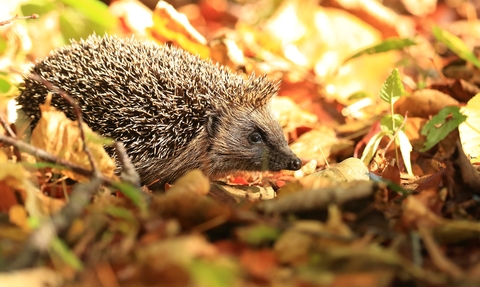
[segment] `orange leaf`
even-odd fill
[[[209,49],[206,45],[206,40],[201,34],[192,27],[185,15],[179,13],[169,4],[163,1],[159,1],[154,11],[153,18],[154,25],[150,30],[152,37],[156,40],[163,43],[166,42],[172,42],[176,45],[194,54],[198,54],[202,58],[206,59],[210,57],[210,53]]]

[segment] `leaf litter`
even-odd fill
[[[478,154],[477,103],[479,90],[477,32],[465,33],[457,27],[472,27],[469,2],[460,7],[437,1],[400,1],[404,10],[374,1],[359,0],[352,6],[343,1],[299,2],[291,0],[236,4],[222,0],[202,1],[175,7],[161,1],[151,10],[136,0],[116,1],[108,6],[94,0],[78,2],[70,1],[3,3],[0,15],[0,165],[0,271],[0,286],[263,286],[480,286],[479,212],[480,178],[477,170]],[[54,47],[95,32],[141,37],[178,46],[246,74],[264,74],[282,80],[281,90],[271,105],[294,152],[302,158],[303,168],[296,172],[237,172],[213,183],[198,170],[187,173],[162,194],[152,194],[147,187],[138,187],[134,176],[114,177],[115,164],[102,149],[108,143],[83,126],[87,136],[82,138],[78,124],[45,104],[41,125],[25,136],[25,124],[12,120],[8,102],[15,95],[19,69],[25,71],[30,60],[42,58]],[[52,34],[40,32],[49,23]],[[56,12],[59,7],[66,10],[64,16]]]

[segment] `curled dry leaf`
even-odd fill
[[[341,162],[318,172],[310,175],[309,178],[328,177],[333,179],[338,182],[345,182],[357,180],[369,180],[369,170],[361,160],[357,158],[348,158]]]
[[[347,225],[342,220],[342,214],[336,205],[329,206],[329,217],[327,222],[323,223],[315,221],[296,221],[292,227],[282,234],[276,242],[274,247],[278,260],[282,263],[300,263],[310,258],[311,249],[317,246],[322,246],[321,248],[333,247],[344,244],[349,241],[343,242],[340,240],[333,240],[332,237],[348,239],[352,239],[353,233]]]
[[[73,121],[67,118],[64,113],[57,110],[47,102],[40,106],[42,115],[31,136],[31,143],[36,147],[74,163],[87,169],[91,169],[90,163],[86,154],[83,150],[83,144],[77,121]],[[83,127],[87,137],[86,142],[100,171],[107,177],[113,176],[115,168],[115,163],[109,156],[104,149],[99,136],[95,135],[93,131],[87,126]],[[75,180],[85,180],[85,177],[78,175],[71,171],[64,169],[58,172]],[[90,140],[96,138],[97,140]]]
[[[144,258],[163,258],[162,262],[155,260],[153,261],[157,263],[166,264],[179,263],[183,265],[188,263],[195,258],[204,257],[214,257],[218,252],[214,245],[208,242],[202,235],[195,235],[182,236],[164,240],[141,249],[137,253],[138,259],[143,262],[149,262]]]
[[[326,168],[318,172],[309,174],[309,175],[303,178],[300,177],[302,170],[296,173],[296,178],[301,178],[296,182],[288,183],[287,185],[279,189],[278,192],[279,196],[285,196],[291,193],[295,193],[299,190],[304,190],[319,189],[338,185],[339,182],[345,182],[359,180],[369,180],[369,170],[361,160],[357,158],[350,158]]]
[[[239,198],[244,198],[252,200],[264,200],[273,199],[275,196],[275,192],[271,186],[264,187],[260,186],[240,186],[218,185],[218,187],[232,195]]]
[[[317,162],[316,160],[312,160],[303,165],[301,169],[294,172],[294,177],[297,179],[305,177],[307,175],[313,174],[315,171],[317,166]]]
[[[334,130],[327,127],[318,127],[305,133],[296,140],[290,147],[295,154],[303,160],[316,160],[319,166],[323,166],[325,163],[325,159],[329,158],[334,150],[331,149],[335,149],[335,153],[340,153],[346,149],[352,148],[353,142],[346,140],[338,139]]]
[[[206,40],[196,29],[192,27],[185,15],[177,12],[173,6],[164,1],[159,1],[153,13],[153,20],[154,24],[150,31],[153,38],[158,41],[163,43],[168,42],[173,42],[178,46],[194,54],[198,54],[202,58],[206,59],[210,57],[210,53],[209,49],[206,45]]]
[[[158,212],[161,217],[168,218],[176,218],[183,227],[190,227],[200,225],[215,219],[226,220],[230,215],[230,209],[209,197],[204,195],[209,191],[210,185],[209,180],[199,170],[193,170],[177,180],[169,190],[164,194],[155,194],[152,198],[152,202],[150,208],[151,212]]]
[[[353,200],[367,197],[373,194],[377,190],[377,185],[370,181],[351,181],[353,182],[337,183],[336,185],[323,188],[304,190],[286,195],[273,200],[262,202],[259,206],[259,208],[267,213],[288,213],[322,209],[331,204],[341,204]]]
[[[208,178],[199,170],[191,170],[183,176],[178,179],[174,184],[168,191],[169,193],[182,192],[193,192],[199,195],[205,195],[209,193],[210,189],[210,183]]]
[[[448,95],[436,90],[428,89],[421,89],[423,90],[418,90],[412,93],[412,95],[408,97],[402,97],[394,105],[395,109],[395,113],[399,114],[404,115],[408,112],[408,117],[416,117],[427,118],[430,116],[436,115],[443,108],[447,106],[456,106],[460,103]]]

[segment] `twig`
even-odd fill
[[[115,142],[115,150],[117,157],[118,160],[122,168],[122,172],[121,177],[122,180],[128,182],[137,187],[141,187],[141,182],[140,177],[130,159],[127,154],[123,144],[123,143],[119,141]]]
[[[266,201],[259,203],[258,208],[266,213],[291,213],[303,211],[323,209],[327,207],[330,203],[341,204],[353,200],[370,196],[377,190],[380,188],[377,183],[369,181],[354,181],[346,183],[342,183],[335,186],[331,187],[301,191],[290,195],[278,198],[274,200]]]
[[[9,125],[5,119],[4,115],[0,113],[0,123],[4,129],[11,138],[15,139],[17,138],[16,133],[16,132],[12,130],[11,126]],[[16,156],[18,161],[21,161],[22,157],[21,156],[20,150],[19,152],[18,148],[14,147],[13,151],[15,156]]]
[[[424,227],[419,227],[418,231],[431,258],[433,263],[435,264],[438,269],[456,279],[464,278],[465,274],[457,265],[446,257],[442,252],[438,245],[435,241],[430,230]]]
[[[0,21],[0,26],[3,26],[8,24],[14,21],[14,20],[21,19],[35,19],[39,18],[39,15],[37,14],[33,14],[29,16],[18,16],[18,14],[12,17],[12,18],[5,21]]]
[[[66,167],[74,172],[84,176],[90,177],[94,175],[94,172],[77,165],[68,161],[58,157],[43,150],[35,147],[20,140],[3,135],[0,134],[0,142],[10,145],[14,146],[22,151],[46,161],[52,163],[59,164]],[[107,184],[110,185],[114,182],[109,178],[102,175],[98,176]]]
[[[6,131],[9,136],[13,138],[16,138],[16,134],[15,133],[11,128],[10,126],[5,119],[3,114],[0,114],[0,123],[5,131]]]

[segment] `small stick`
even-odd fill
[[[35,19],[39,18],[39,15],[37,14],[33,14],[29,16],[18,16],[18,14],[5,21],[0,21],[0,26],[3,26],[8,24],[14,21],[14,20],[21,19]]]
[[[122,172],[121,176],[122,180],[128,182],[137,187],[141,187],[141,182],[140,177],[125,150],[123,143],[119,141],[115,142],[115,150],[117,157],[118,161],[119,161],[122,168]]]

